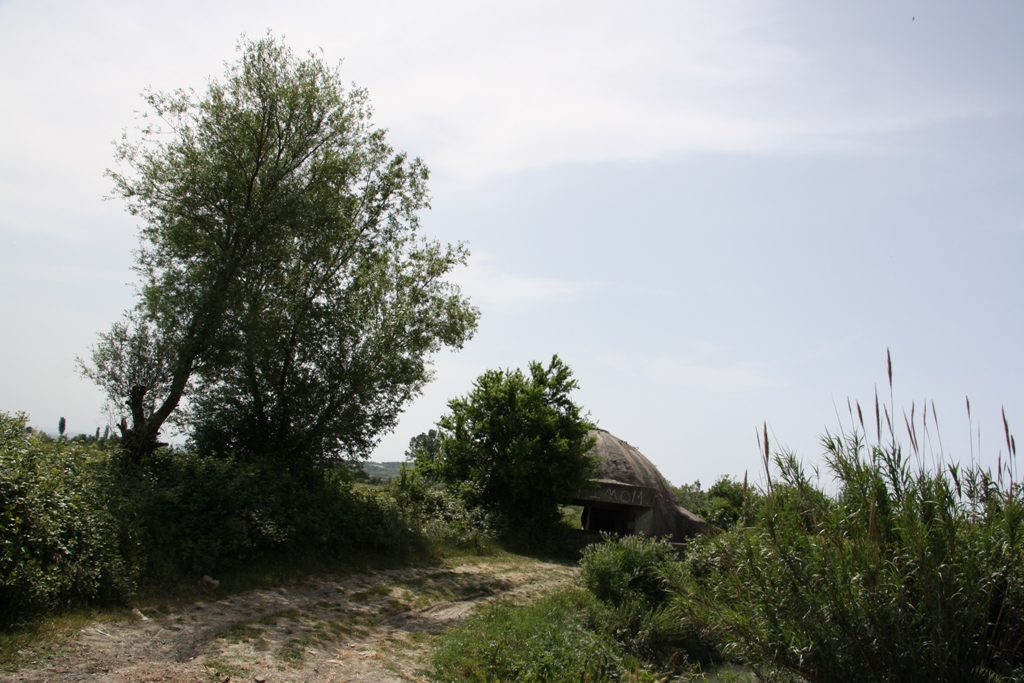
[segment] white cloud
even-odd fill
[[[397,37],[383,61],[366,63],[379,37],[353,31],[334,44],[347,53],[353,72],[364,70],[374,97],[391,128],[423,143],[424,154],[444,176],[468,183],[490,176],[566,162],[632,160],[697,151],[773,153],[855,149],[863,146],[863,136],[997,110],[1011,97],[975,90],[947,80],[940,89],[920,84],[930,80],[920,67],[863,27],[844,26],[844,16],[822,21],[822,13],[809,12],[829,39],[801,29],[799,13],[768,3],[719,2],[712,4],[664,2],[614,3],[518,2],[513,3],[402,5],[405,22],[393,27]],[[872,16],[887,27],[904,18],[897,8],[895,15],[875,10]],[[382,14],[394,12],[399,5],[376,5]],[[385,20],[366,14],[362,19],[373,25]]]
[[[321,47],[329,60],[344,58],[343,76],[369,88],[381,124],[390,128],[397,145],[425,158],[441,180],[469,186],[489,177],[560,163],[631,160],[699,151],[772,153],[860,148],[863,136],[940,120],[996,112],[1021,103],[1005,88],[971,88],[969,77],[943,81],[930,76],[944,64],[931,59],[945,53],[919,43],[913,60],[895,47],[918,36],[901,34],[881,45],[878,28],[863,21],[851,27],[842,12],[725,0],[713,3],[645,2],[541,2],[537,0],[494,2],[384,0],[377,2],[298,0],[294,3],[182,0],[170,14],[165,5],[104,0],[67,4],[24,0],[0,5],[0,87],[20,105],[0,112],[0,144],[12,153],[0,165],[0,175],[61,169],[96,178],[111,158],[107,142],[127,125],[144,86],[203,88],[207,75],[217,76],[241,32],[258,37],[269,27],[299,51]],[[880,6],[860,10],[890,32],[903,11]]]

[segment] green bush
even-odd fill
[[[140,529],[147,576],[163,578],[183,573],[200,575],[220,570],[229,559],[242,560],[259,547],[286,540],[287,532],[277,526],[278,516],[274,514],[277,492],[263,489],[259,470],[255,466],[241,464],[232,459],[207,457],[188,450],[166,448],[157,451],[142,465],[125,462],[120,472],[122,493],[130,502],[134,520]]]
[[[638,663],[622,653],[614,640],[593,623],[592,614],[602,611],[594,596],[586,591],[571,589],[551,594],[526,607],[516,607],[501,603],[488,606],[473,618],[444,635],[435,648],[431,677],[438,681],[466,683],[488,683],[502,681],[515,681],[523,683],[568,683],[636,680],[629,677],[640,669]]]
[[[424,543],[435,554],[467,551],[480,555],[489,555],[497,550],[492,517],[484,508],[470,506],[449,490],[428,484],[414,465],[402,464],[398,475],[387,484],[386,491],[395,501],[407,526],[422,534]],[[414,437],[414,443],[421,437]]]
[[[419,551],[425,543],[419,524],[407,517],[397,499],[388,490],[354,484],[344,467],[319,469],[289,468],[280,462],[242,461],[234,458],[206,455],[183,449],[160,449],[143,464],[125,463],[121,473],[123,494],[129,499],[142,535],[148,576],[213,573],[237,567],[265,555],[314,555],[326,559],[353,547],[390,556]]]
[[[605,542],[587,547],[580,562],[580,583],[602,601],[617,606],[627,603],[638,603],[649,608],[661,607],[669,597],[668,569],[671,564],[678,561],[678,556],[668,541],[648,538],[641,535],[619,538],[605,537]]]
[[[696,514],[717,529],[722,530],[730,529],[738,524],[749,525],[757,516],[762,497],[743,482],[735,480],[728,476],[720,476],[708,490],[702,490],[700,481],[673,488],[677,501],[685,508]]]
[[[26,431],[27,416],[0,413],[0,625],[11,626],[36,611],[80,604],[125,600],[134,590],[135,569],[130,560],[135,555],[132,540],[118,514],[118,503],[112,496],[106,453],[62,440],[47,440]]]
[[[595,616],[595,622],[625,648],[627,652],[654,666],[679,665],[685,661],[705,663],[721,660],[718,648],[708,636],[703,621],[677,603],[673,597],[687,580],[686,568],[668,541],[635,536],[606,538],[604,542],[587,548],[580,563],[580,583],[604,605],[601,613]]]

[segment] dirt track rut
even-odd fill
[[[320,577],[278,587],[205,600],[184,608],[146,614],[128,621],[93,624],[79,632],[68,650],[58,657],[0,676],[0,682],[110,682],[171,683],[264,681],[268,683],[304,681],[386,683],[425,680],[422,672],[432,639],[483,602],[501,598],[523,603],[556,586],[570,581],[575,571],[572,567],[509,557],[447,563],[437,567],[398,569],[331,577]]]

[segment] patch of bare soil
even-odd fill
[[[333,577],[321,577],[266,590],[257,590],[220,599],[212,598],[178,610],[138,615],[131,621],[98,623],[82,629],[64,655],[0,676],[2,682],[130,682],[165,683],[347,681],[382,683],[425,680],[422,672],[433,638],[482,603],[500,598],[525,603],[556,586],[568,582],[576,571],[572,567],[513,557],[460,560],[438,567],[401,569]]]

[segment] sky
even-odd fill
[[[410,437],[427,430],[486,368],[521,368],[557,354],[571,366],[580,385],[575,397],[598,425],[642,450],[673,483],[761,476],[757,434],[766,424],[773,446],[793,450],[810,465],[821,463],[821,435],[850,425],[848,402],[859,401],[872,423],[875,393],[893,407],[899,437],[912,408],[920,431],[923,403],[929,410],[925,458],[993,465],[1004,451],[1002,410],[1012,431],[1024,422],[1024,40],[1024,4],[1017,2],[613,2],[183,1],[172,3],[0,1],[0,411],[26,411],[32,424],[52,432],[63,415],[71,432],[90,432],[106,424],[101,392],[76,373],[75,360],[136,300],[131,268],[138,224],[109,193],[114,140],[135,125],[143,90],[203,89],[235,59],[238,37],[273,33],[298,52],[316,51],[340,66],[343,79],[366,89],[392,145],[422,158],[431,169],[431,209],[422,216],[423,232],[445,242],[467,241],[473,257],[453,277],[482,312],[478,334],[460,351],[435,357],[435,378],[373,454],[376,460],[401,460]],[[892,397],[887,378],[887,349],[894,365]]]

